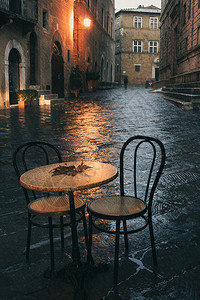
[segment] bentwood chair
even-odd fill
[[[154,265],[157,265],[157,260],[152,221],[152,203],[155,191],[165,164],[165,149],[161,141],[157,139],[145,136],[135,136],[128,139],[124,144],[120,153],[120,195],[107,197],[91,201],[87,207],[89,215],[89,237],[88,262],[92,262],[92,256],[91,252],[92,244],[92,228],[93,226],[102,232],[115,235],[115,247],[114,270],[114,284],[117,284],[118,280],[118,267],[119,245],[119,239],[120,235],[124,235],[125,248],[127,253],[129,247],[128,242],[128,234],[139,232],[149,226],[152,252]],[[105,227],[101,225],[105,223],[107,222]],[[108,221],[112,227],[109,228]]]
[[[53,228],[60,228],[61,238],[61,247],[64,248],[64,226],[71,226],[70,217],[70,208],[68,196],[55,193],[51,195],[48,193],[42,193],[42,197],[35,192],[26,189],[22,186],[25,196],[28,214],[28,231],[27,235],[26,258],[28,261],[29,257],[32,225],[49,229],[50,250],[51,258],[51,268],[50,275],[45,274],[49,276],[53,276],[55,272],[54,256],[53,233]],[[13,154],[13,165],[19,180],[22,174],[30,169],[51,163],[62,162],[61,154],[55,146],[45,142],[29,142],[19,146]],[[87,228],[85,214],[85,209],[86,205],[81,199],[75,199],[75,209],[77,216],[77,222],[82,220],[83,222],[86,245],[87,246],[88,239],[87,234]]]

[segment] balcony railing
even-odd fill
[[[0,0],[0,13],[7,14],[12,17],[18,18],[27,21],[35,23],[37,22],[38,14],[38,0]]]

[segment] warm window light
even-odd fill
[[[84,26],[86,27],[90,27],[91,21],[92,20],[87,18],[85,19],[84,20]]]

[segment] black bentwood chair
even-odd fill
[[[139,232],[149,226],[150,235],[153,258],[154,265],[157,265],[157,261],[152,222],[152,203],[155,190],[165,164],[165,150],[162,142],[154,138],[143,136],[135,136],[128,139],[124,144],[121,150],[120,157],[120,196],[112,196],[93,200],[88,204],[89,222],[89,239],[88,262],[92,262],[91,248],[92,246],[92,228],[93,226],[100,231],[112,234],[115,234],[115,247],[114,270],[114,284],[117,284],[118,280],[118,267],[119,245],[119,236],[124,234],[125,248],[128,252],[128,234]],[[108,229],[108,224],[103,229],[102,225],[105,220],[110,220],[115,229]],[[126,186],[126,191],[128,191],[129,195],[125,195],[125,184]],[[100,218],[101,222],[98,221]]]
[[[70,219],[70,208],[68,196],[62,195],[62,193],[51,195],[48,193],[41,192],[39,199],[35,191],[28,190],[22,187],[25,195],[28,213],[28,232],[27,236],[26,259],[29,260],[29,255],[32,225],[49,229],[50,248],[51,258],[51,269],[50,274],[46,273],[46,276],[53,276],[55,272],[54,256],[53,233],[53,228],[60,228],[61,234],[61,247],[64,248],[64,226],[71,226]],[[30,169],[51,163],[62,162],[61,154],[55,146],[45,142],[29,142],[19,146],[13,154],[13,165],[19,179],[22,174]],[[75,210],[78,216],[77,221],[78,223],[81,219],[83,222],[86,245],[86,247],[88,242],[87,233],[87,228],[85,214],[85,209],[86,205],[81,199],[75,199]]]

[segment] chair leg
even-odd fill
[[[32,214],[28,213],[28,228],[27,239],[26,254],[26,261],[30,260],[29,259],[30,246],[31,234],[32,225],[30,221],[31,215]]]
[[[60,226],[61,240],[61,248],[64,248],[64,233],[63,220],[63,216],[60,216]]]
[[[87,224],[85,214],[85,207],[82,211],[82,217],[84,230],[84,234],[85,238],[86,247],[88,250],[88,235]]]
[[[118,264],[119,250],[119,237],[120,233],[119,235],[120,229],[120,220],[117,220],[116,223],[116,230],[115,245],[115,251],[114,266],[114,284],[117,284],[118,280],[118,266],[119,262]]]
[[[149,218],[149,228],[151,243],[152,250],[153,260],[154,265],[157,266],[157,258],[155,244],[154,238],[153,227],[152,220],[153,219]]]
[[[92,244],[92,217],[89,213],[89,238],[88,242],[87,255],[87,263],[93,262],[93,259],[91,254]]]
[[[53,237],[53,230],[52,221],[52,217],[48,217],[49,223],[49,232],[50,246],[51,262],[51,272],[53,273],[55,271],[54,258],[54,252]]]
[[[123,220],[124,235],[125,247],[126,251],[128,252],[129,248],[128,241],[127,229],[126,220]]]

